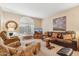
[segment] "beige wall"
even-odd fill
[[[10,21],[14,20],[13,21],[17,22],[18,25],[19,23],[20,16],[19,15],[7,12],[4,12],[3,10],[1,17],[2,15],[2,20],[1,18],[2,24],[1,22],[2,26],[1,25],[2,29],[1,27],[2,30],[7,30],[5,26],[6,22]],[[18,27],[16,31],[20,30],[19,29],[19,27]]]
[[[34,18],[33,17],[34,21],[35,28],[42,28],[42,19],[38,18]]]
[[[70,10],[63,11],[54,15],[55,16],[51,16],[47,18],[43,19],[42,27],[44,32],[47,31],[53,31],[53,19],[59,17],[66,16],[67,18],[66,23],[67,21],[66,28],[67,26],[67,30],[72,30],[78,32],[79,32],[79,6],[77,6],[77,7],[69,9]]]
[[[18,26],[19,26],[19,21],[22,17],[25,17],[25,20],[27,20],[27,22],[31,22],[31,20],[34,21],[34,27],[37,28],[41,28],[41,23],[42,23],[40,18],[37,18],[33,17],[35,18],[27,16],[22,16],[18,14],[14,13],[8,12],[1,10],[0,9],[1,22],[0,30],[3,31],[3,30],[7,30],[5,26],[6,22],[10,21],[11,20],[15,21],[16,23],[17,21]],[[18,32],[19,31],[19,27],[17,29],[16,31]]]

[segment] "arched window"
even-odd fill
[[[28,17],[21,17],[20,22],[19,28],[21,28],[19,30],[20,34],[25,35],[33,35],[34,33],[34,23],[33,19],[32,19]]]

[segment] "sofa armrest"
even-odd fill
[[[11,43],[6,46],[8,46],[16,48],[20,46],[20,44],[21,46],[20,41],[16,41],[16,42]]]

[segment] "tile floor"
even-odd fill
[[[51,45],[56,47],[52,49],[47,49],[45,46],[45,42],[42,42],[41,45],[41,49],[37,55],[38,56],[60,56],[57,54],[57,50],[58,51],[63,47],[52,43]],[[78,51],[74,51],[72,55],[73,56],[79,56],[79,52]]]

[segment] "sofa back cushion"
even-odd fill
[[[65,34],[64,36],[63,34],[63,39],[70,40],[74,39],[73,38],[71,34]]]
[[[52,38],[57,38],[58,33],[52,33]]]
[[[2,31],[0,34],[0,36],[4,41],[8,39],[8,38],[5,31]]]

